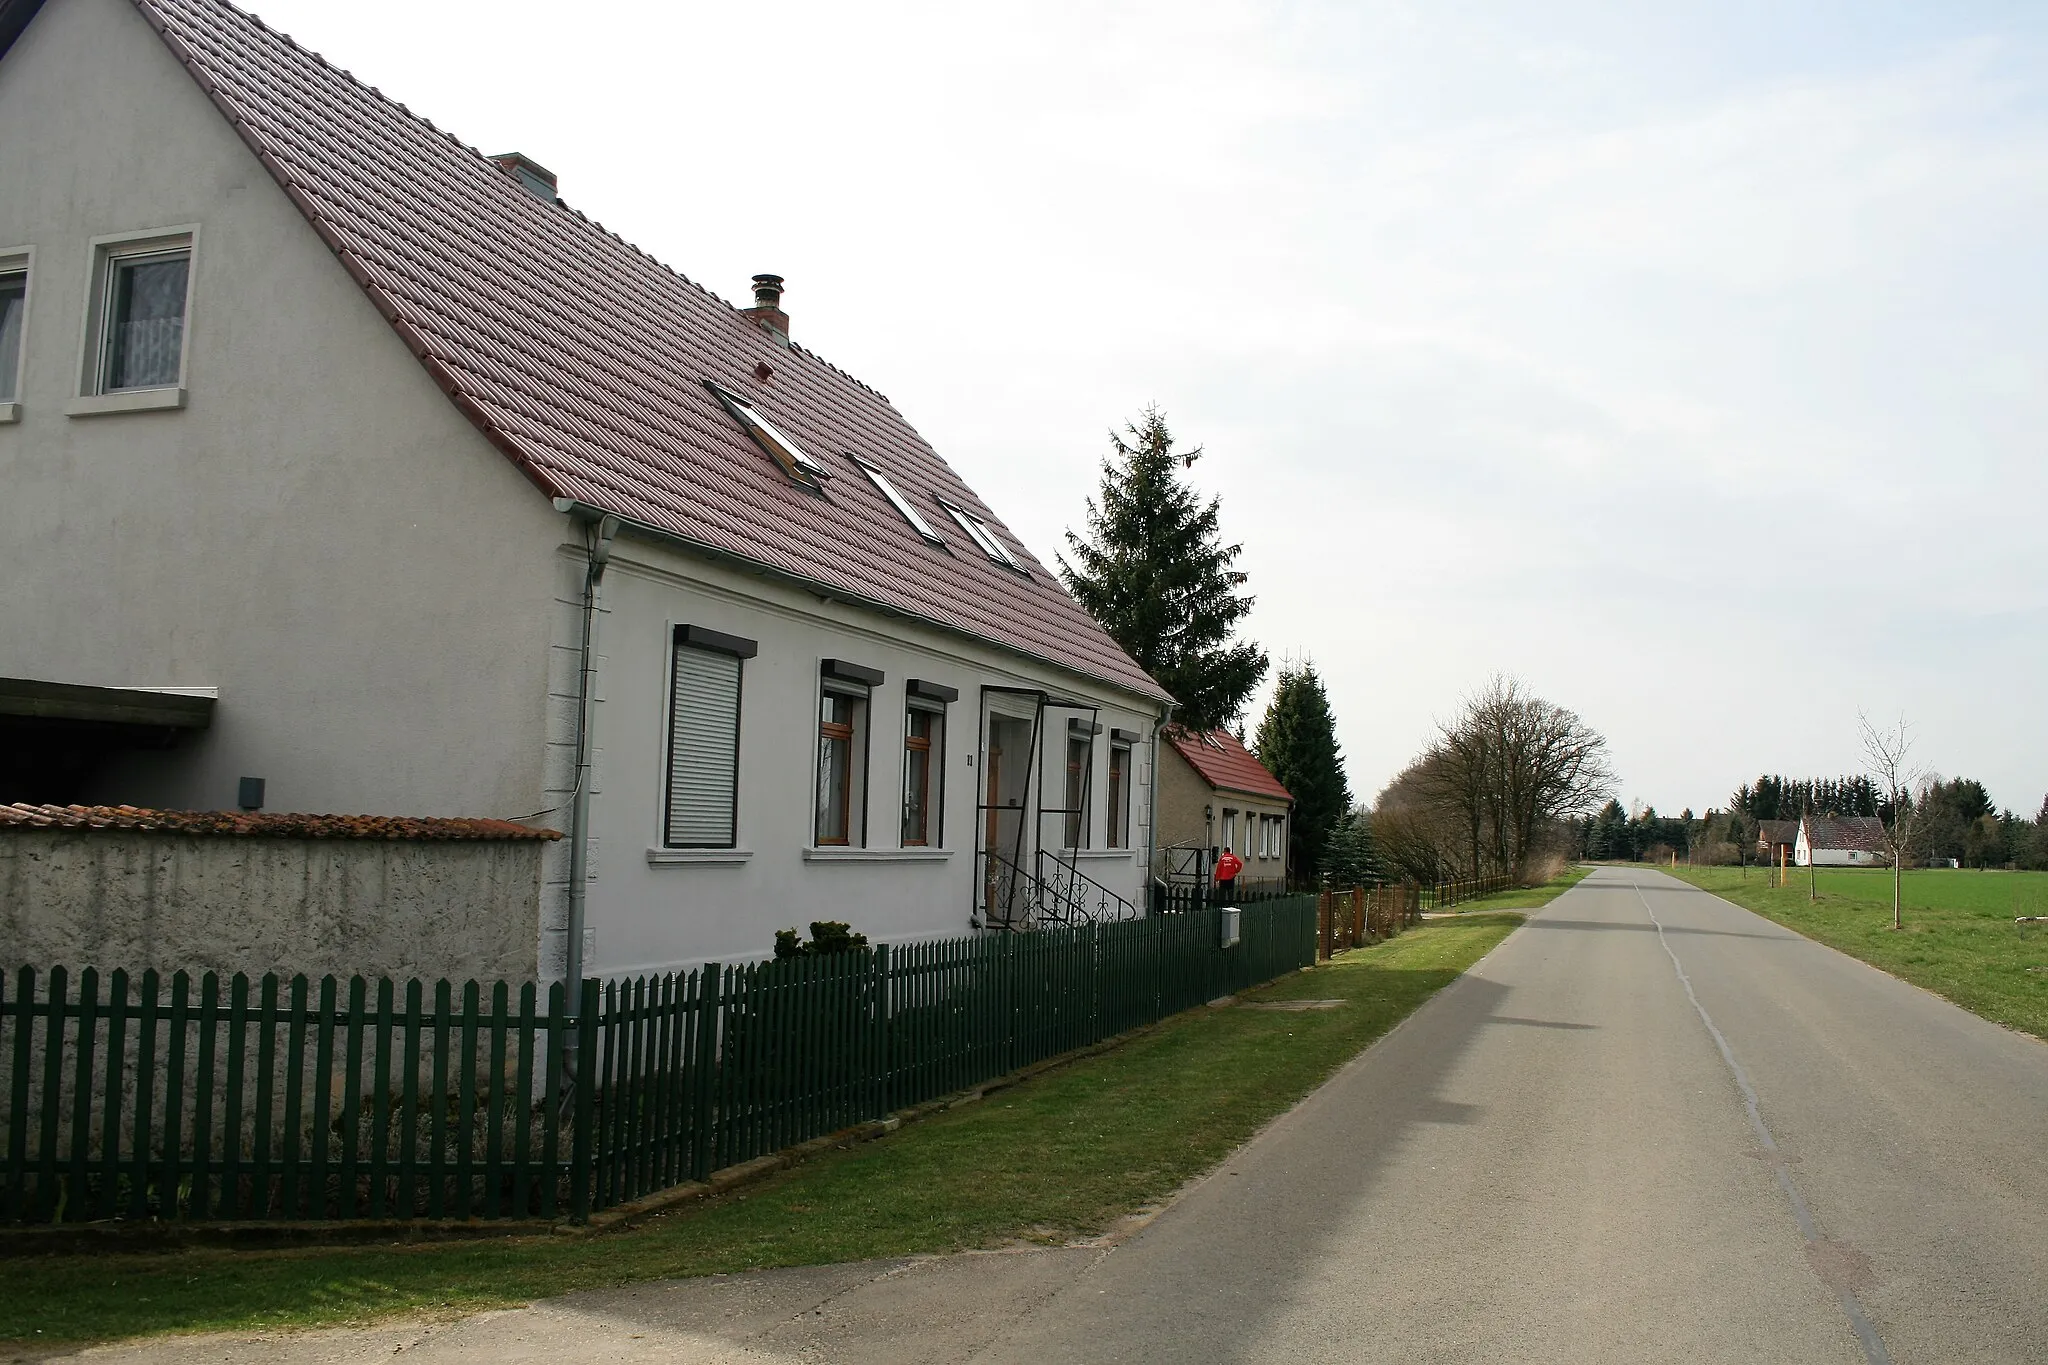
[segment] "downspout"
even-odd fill
[[[583,939],[586,920],[591,781],[595,711],[595,650],[602,580],[620,524],[618,517],[607,515],[585,523],[587,561],[582,610],[577,722],[575,741],[575,781],[571,812],[569,885],[564,983],[567,1008],[572,1019],[580,1009],[580,988],[584,973]]]
[[[1145,915],[1152,915],[1153,891],[1156,872],[1157,828],[1159,812],[1157,797],[1158,783],[1158,747],[1160,730],[1168,723],[1175,705],[1170,701],[1164,704],[1156,722],[1150,741],[1148,784],[1148,831],[1147,854],[1143,878]]]

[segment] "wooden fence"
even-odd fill
[[[1428,907],[1435,909],[1441,909],[1466,901],[1480,898],[1517,887],[1521,883],[1511,874],[1500,874],[1487,877],[1439,882],[1426,889]]]
[[[1410,884],[1368,888],[1356,887],[1347,891],[1323,891],[1317,899],[1318,939],[1319,953],[1322,958],[1394,936],[1405,926],[1420,921],[1421,891]]]
[[[261,1220],[584,1218],[590,1213],[965,1087],[1311,964],[1318,950],[1317,898],[1303,895],[1243,909],[1239,945],[1222,949],[1217,910],[1092,926],[938,941],[604,983],[584,981],[573,1015],[558,983],[541,1000],[534,985],[261,978],[82,972],[20,970],[0,980],[0,1146],[6,1164],[0,1223],[44,1223],[110,1219]]]

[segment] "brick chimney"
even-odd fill
[[[789,318],[780,305],[784,284],[783,277],[773,274],[758,274],[753,277],[755,307],[741,310],[742,315],[753,321],[783,345],[789,345]]]

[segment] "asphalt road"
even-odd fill
[[[267,1339],[205,1339],[112,1348],[94,1358],[181,1361],[487,1360],[741,1362],[1418,1362],[2048,1362],[2048,1049],[1651,870],[1600,869],[1143,1229],[1119,1244],[765,1273],[581,1295],[453,1324]]]

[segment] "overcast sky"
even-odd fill
[[[581,4],[254,0],[265,19],[487,152],[520,149],[558,172],[567,200],[713,291],[744,303],[751,273],[784,273],[796,339],[886,393],[1048,563],[1097,482],[1106,429],[1155,402],[1193,445],[1259,602],[1248,629],[1275,657],[1311,656],[1329,683],[1355,792],[1370,797],[1488,673],[1509,670],[1606,733],[1628,797],[1700,810],[1759,772],[1834,773],[1857,768],[1856,713],[1914,721],[1924,763],[1986,781],[1997,801],[2032,814],[2048,785],[2048,5],[1778,3],[1056,4]]]

